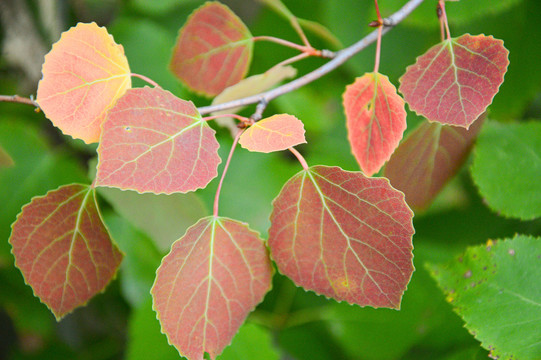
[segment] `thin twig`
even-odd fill
[[[263,101],[269,102],[273,99],[287,93],[302,87],[318,79],[339,67],[353,56],[377,40],[379,30],[375,30],[354,44],[344,49],[337,52],[335,57],[317,69],[303,76],[283,85],[268,91],[258,94],[236,100],[216,105],[206,106],[198,108],[200,114],[205,114],[253,104]],[[416,8],[425,0],[409,0],[403,7],[388,18],[383,20],[384,27],[382,31],[382,35],[391,30],[393,26],[401,22]]]
[[[4,95],[0,95],[0,102],[9,102],[20,103],[35,106],[36,108],[40,108],[39,107],[38,103],[34,100],[29,98],[22,97],[18,95],[8,95],[10,96]]]

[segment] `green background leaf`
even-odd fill
[[[474,162],[471,170],[474,180],[479,188],[481,194],[493,210],[506,216],[515,217],[526,220],[541,217],[541,121],[533,121],[525,123],[515,123],[503,124],[495,122],[489,122],[484,126],[478,139],[474,154]]]
[[[468,248],[465,254],[445,264],[429,266],[432,275],[447,295],[447,301],[453,305],[454,309],[464,320],[468,329],[496,359],[510,359],[532,360],[541,358],[541,344],[538,337],[541,332],[541,276],[541,238],[518,235],[512,239],[500,240],[475,247]]]

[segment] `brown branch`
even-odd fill
[[[352,45],[337,52],[335,57],[317,69],[307,74],[281,86],[265,92],[225,103],[215,105],[200,107],[198,109],[201,115],[257,103],[267,104],[273,99],[302,87],[318,79],[342,65],[353,56],[358,53],[377,40],[379,31],[375,30],[362,39]],[[388,32],[393,27],[405,19],[416,8],[425,0],[409,0],[403,7],[388,18],[383,19],[384,28],[382,31],[382,35]]]
[[[34,100],[29,98],[22,97],[18,95],[13,95],[9,96],[5,95],[0,95],[0,102],[10,102],[26,104],[34,106],[39,109],[39,107],[38,103]]]

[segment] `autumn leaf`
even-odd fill
[[[115,43],[113,38],[104,27],[99,27],[94,23],[86,24],[80,23],[63,33],[60,40],[54,44],[51,51],[46,55],[42,70],[43,76],[39,83],[36,100],[48,119],[65,134],[81,139],[87,143],[97,142],[99,138],[101,125],[105,118],[107,110],[131,87],[130,69],[122,46]]]
[[[208,2],[194,11],[180,31],[173,53],[170,65],[171,71],[191,89],[200,94],[207,96],[216,96],[226,88],[238,82],[246,76],[251,60],[253,48],[253,39],[248,29],[238,17],[226,6],[218,2]]]
[[[495,39],[491,36],[466,34],[456,38],[448,39],[434,46],[423,55],[419,57],[414,65],[409,66],[400,80],[399,90],[412,110],[425,117],[430,121],[435,121],[443,124],[461,126],[467,128],[481,115],[492,102],[502,83],[509,63],[508,56],[508,51],[503,45],[503,41]]]
[[[76,308],[83,305],[96,294],[102,291],[115,275],[123,256],[111,238],[101,218],[96,201],[94,189],[87,185],[72,184],[63,186],[40,197],[34,197],[30,203],[24,206],[12,227],[12,233],[9,240],[15,260],[15,264],[21,271],[27,284],[31,286],[36,296],[49,307],[58,320]]]
[[[294,116],[286,114],[279,114],[261,120],[250,126],[240,137],[239,143],[245,148],[251,151],[267,153],[276,151],[285,150],[293,146],[306,142],[304,135],[304,127],[302,122]]]
[[[404,201],[404,195],[391,187],[386,178],[368,178],[359,172],[349,172],[336,167],[315,166],[302,171],[289,180],[273,203],[268,244],[280,272],[289,277],[299,286],[334,299],[363,306],[399,308],[402,296],[413,272],[411,240],[414,232],[412,221],[413,214]]]
[[[178,98],[169,92],[160,88],[145,88],[129,89],[109,112],[103,127],[103,132],[98,151],[98,163],[96,185],[134,190],[141,192],[163,193],[188,192],[205,187],[217,174],[217,168],[221,160],[217,152],[219,145],[215,137],[215,133],[201,117],[193,103]]]
[[[362,170],[367,176],[371,176],[380,170],[384,163],[388,160],[401,139],[406,128],[406,113],[403,99],[396,93],[396,89],[388,79],[388,77],[378,73],[367,73],[348,86],[343,95],[343,103],[347,121],[348,137],[354,155]]]
[[[426,121],[417,127],[400,145],[396,150],[384,170],[384,174],[395,188],[404,192],[408,205],[416,210],[422,210],[426,208],[449,180],[455,175],[465,161],[480,130],[484,119],[483,115],[481,119],[477,120],[469,129],[447,126],[437,123],[430,123]]]
[[[154,303],[154,308],[160,321],[163,333],[167,335],[169,342],[177,348],[180,354],[191,360],[202,360],[205,351],[210,354],[211,359],[215,359],[230,342],[247,316],[263,298],[270,289],[273,272],[266,248],[262,239],[244,223],[221,217],[208,217],[202,219],[190,228],[183,237],[174,243],[170,252],[163,260],[157,272],[155,283],[151,291]]]

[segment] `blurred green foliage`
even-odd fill
[[[32,197],[75,181],[88,183],[87,164],[96,149],[61,135],[41,113],[35,113],[27,105],[0,103],[0,145],[15,162],[14,166],[0,168],[0,332],[0,359],[173,359],[179,356],[167,343],[150,308],[149,289],[163,253],[153,240],[122,218],[102,199],[106,223],[126,256],[117,279],[101,295],[57,324],[44,305],[40,304],[15,267],[7,239],[18,212]],[[469,163],[448,185],[429,210],[415,217],[414,262],[417,269],[408,288],[400,311],[355,307],[335,302],[297,288],[285,277],[276,274],[273,289],[253,314],[222,358],[391,360],[395,359],[487,359],[487,353],[463,327],[463,321],[456,315],[424,268],[426,262],[439,263],[451,260],[467,246],[484,243],[487,239],[509,237],[516,233],[541,236],[541,220],[521,221],[500,217],[486,206],[473,184],[468,171]],[[507,0],[495,6],[492,0],[454,2],[448,4],[452,36],[482,33],[503,39],[510,52],[510,66],[500,91],[489,110],[489,118],[499,121],[541,119],[541,72],[538,67],[541,54],[540,2],[536,0]],[[178,31],[192,10],[204,2],[199,0],[142,0],[106,1],[62,1],[61,23],[64,30],[80,21],[94,21],[106,26],[117,42],[124,46],[132,71],[148,76],[178,96],[193,101],[198,106],[208,105],[209,101],[189,93],[170,73],[167,64]],[[334,72],[301,89],[272,101],[265,114],[288,112],[305,122],[307,143],[299,147],[309,164],[336,165],[348,170],[358,170],[347,140],[341,97],[346,85],[373,68],[375,46],[371,46]],[[258,154],[237,148],[223,188],[220,205],[221,215],[247,222],[266,238],[272,201],[288,178],[300,170],[299,164],[288,153]],[[405,68],[439,39],[439,25],[435,15],[435,0],[426,0],[421,9],[383,38],[380,70],[396,85]],[[283,0],[298,17],[324,24],[346,47],[373,30],[366,25],[376,17],[372,0]],[[225,1],[246,22],[254,35],[270,35],[298,42],[298,37],[285,20],[256,1]],[[296,53],[272,43],[256,43],[251,74],[260,73]],[[28,95],[23,71],[0,56],[0,94]],[[217,183],[215,179],[207,188],[195,194],[211,209]],[[219,156],[226,157],[232,142],[228,130],[217,129],[221,147]],[[310,59],[294,64],[301,75],[323,64],[322,59]],[[383,2],[383,16],[388,15],[406,1]],[[30,3],[31,15],[42,30],[40,8]],[[316,48],[330,47],[326,41],[308,33]],[[417,115],[408,113],[409,129],[420,121]],[[144,84],[135,78],[135,87]]]

